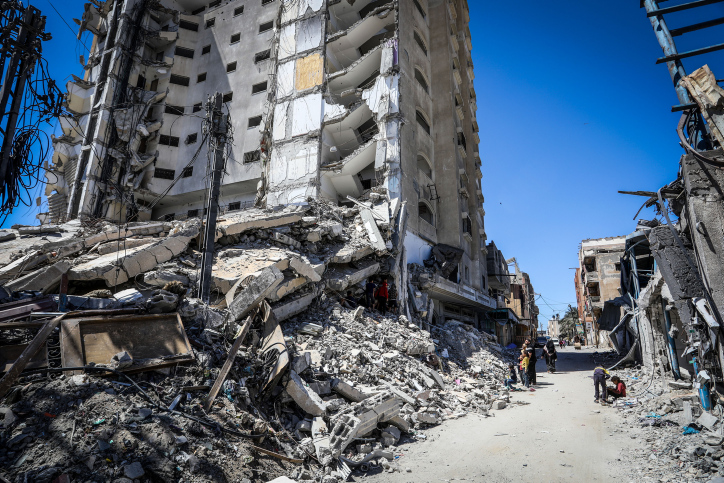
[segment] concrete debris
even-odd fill
[[[2,418],[0,464],[12,467],[23,481],[39,481],[38,474],[51,466],[81,479],[176,481],[179,469],[190,473],[206,471],[209,477],[221,481],[343,481],[353,467],[392,459],[394,446],[411,442],[415,431],[473,412],[484,415],[505,403],[502,382],[512,355],[499,346],[493,337],[454,319],[424,331],[429,322],[401,308],[383,314],[364,305],[366,281],[389,281],[391,300],[398,289],[385,215],[390,207],[383,201],[379,207],[338,207],[310,199],[309,205],[274,211],[250,210],[219,219],[212,276],[215,291],[210,305],[195,298],[198,280],[200,222],[194,219],[162,223],[131,223],[125,226],[68,224],[57,226],[59,237],[49,245],[38,232],[24,230],[25,245],[0,254],[0,279],[9,304],[44,291],[58,303],[65,299],[66,309],[111,309],[112,316],[77,316],[60,323],[61,357],[51,367],[95,366],[95,370],[73,371],[52,380],[30,374],[17,380]],[[114,375],[100,378],[103,368],[124,373],[140,386]],[[71,456],[78,452],[89,456],[81,460]],[[308,457],[314,454],[321,466]]]

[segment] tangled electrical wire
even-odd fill
[[[0,225],[4,223],[9,214],[19,205],[32,206],[32,191],[42,182],[41,170],[49,152],[50,144],[48,135],[40,128],[43,123],[50,125],[52,120],[65,113],[62,92],[48,74],[47,61],[42,58],[42,41],[50,40],[50,34],[44,33],[41,27],[34,31],[30,26],[27,36],[30,40],[22,46],[19,37],[21,26],[25,23],[28,12],[38,17],[40,12],[32,7],[24,8],[21,2],[4,2],[0,22],[0,75],[9,80],[5,87],[17,93],[24,85],[19,103],[14,97],[7,96],[7,105],[0,115],[2,134],[0,140],[3,150],[0,154],[2,165],[0,169]],[[15,129],[8,129],[11,118],[15,118]],[[44,20],[33,25],[44,25]],[[9,72],[16,67],[18,72]],[[10,134],[13,139],[6,139]]]

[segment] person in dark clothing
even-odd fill
[[[551,339],[549,339],[543,349],[544,353],[542,358],[545,357],[548,369],[548,373],[554,373],[557,357],[556,349],[555,344]]]
[[[597,403],[599,402],[599,396],[602,396],[604,402],[607,398],[607,393],[606,380],[609,379],[610,375],[606,369],[600,366],[595,368],[593,376],[595,391],[595,398],[594,402]],[[599,387],[601,391],[599,394]]]
[[[528,347],[527,351],[529,356],[529,362],[528,366],[527,371],[528,378],[531,385],[537,385],[536,378],[536,362],[537,362],[535,350],[533,347]]]
[[[346,296],[341,299],[341,305],[346,308],[351,309],[355,309],[359,306],[358,302],[354,296],[353,297],[352,291],[347,291],[347,292]]]
[[[516,384],[518,382],[515,367],[512,363],[509,366],[509,376],[505,381],[505,385],[508,390],[512,390],[512,384]]]
[[[367,308],[371,310],[374,304],[374,295],[376,284],[369,278],[365,286],[365,301]]]

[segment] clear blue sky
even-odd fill
[[[617,190],[656,190],[676,177],[681,150],[675,132],[678,115],[670,113],[670,107],[678,103],[665,65],[654,64],[661,52],[645,13],[637,0],[598,2],[565,0],[504,2],[469,0],[483,169],[487,233],[508,258],[516,257],[522,270],[529,273],[537,293],[541,293],[550,306],[539,300],[541,322],[557,311],[564,312],[567,303],[575,303],[572,269],[577,265],[578,244],[582,239],[627,234],[635,228],[633,217],[644,199],[617,194]],[[48,16],[47,30],[53,33],[53,40],[44,45],[52,76],[63,85],[72,74],[83,74],[78,58],[86,51],[46,0],[31,2]],[[671,14],[668,21],[673,28],[724,15],[724,3],[698,9],[698,13]],[[722,42],[724,27],[676,38],[680,51]],[[684,60],[689,73],[707,62],[719,79],[724,77],[724,52]],[[82,15],[83,0],[52,0],[74,32],[78,30],[71,18]],[[19,208],[5,223],[33,223],[38,209]],[[640,216],[652,218],[654,212],[645,209]]]

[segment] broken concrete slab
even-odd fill
[[[271,302],[276,302],[306,285],[308,283],[306,278],[302,277],[285,277],[284,279],[266,298]]]
[[[360,213],[363,223],[368,235],[368,237],[373,248],[378,254],[382,254],[387,251],[386,244],[376,223],[375,219],[371,210],[367,209],[361,209]]]
[[[291,259],[289,263],[291,269],[301,276],[312,282],[317,282],[321,280],[321,275],[316,272],[314,267],[310,264],[299,258],[295,258],[297,257]]]
[[[7,283],[5,287],[8,291],[13,292],[26,290],[31,291],[47,291],[55,287],[56,284],[60,282],[62,275],[68,272],[72,265],[70,261],[60,261],[52,265],[40,269],[36,271]]]
[[[158,264],[168,261],[185,251],[191,239],[198,235],[200,227],[200,221],[195,219],[184,223],[178,232],[151,244],[143,246],[108,254],[73,267],[69,272],[69,280],[104,280],[108,286],[114,286],[125,282],[140,274],[153,270]]]
[[[329,263],[344,264],[364,258],[374,253],[372,246],[345,246],[342,247],[329,258]]]
[[[294,247],[295,249],[299,249],[301,247],[301,243],[294,239],[278,231],[274,231],[272,234],[272,238],[273,240],[286,245]]]
[[[263,270],[249,283],[247,287],[232,300],[228,307],[230,314],[231,320],[237,321],[244,317],[247,313],[255,307],[265,298],[269,295],[284,278],[283,274],[275,267],[271,266]]]
[[[14,240],[17,236],[13,231],[9,230],[0,230],[0,243],[12,240]]]
[[[277,213],[269,213],[259,210],[246,210],[243,215],[233,217],[228,217],[223,221],[219,221],[217,225],[217,231],[215,239],[225,236],[240,234],[246,231],[265,228],[273,228],[298,222],[302,220],[302,213],[284,211]]]
[[[351,267],[343,268],[336,268],[328,274],[327,283],[328,287],[335,291],[342,292],[349,287],[357,284],[375,274],[379,271],[380,267],[379,263],[373,262],[367,262],[362,268],[356,269]]]
[[[38,226],[22,226],[18,228],[18,232],[20,236],[27,235],[33,235],[50,234],[61,233],[61,227],[57,225],[40,225]]]
[[[315,290],[310,293],[305,295],[288,301],[284,301],[280,304],[275,305],[273,311],[278,321],[283,321],[301,313],[309,307],[319,295]]]
[[[289,380],[285,387],[286,391],[303,411],[314,416],[322,416],[326,410],[326,405],[315,391],[302,380],[294,370],[290,370]]]
[[[360,402],[369,397],[357,389],[353,387],[347,383],[338,379],[333,379],[331,385],[333,391],[339,394],[349,400],[355,402]]]
[[[100,245],[97,251],[101,255],[112,253],[115,253],[129,248],[133,248],[151,244],[157,240],[150,238],[140,239],[129,238],[110,242]]]

